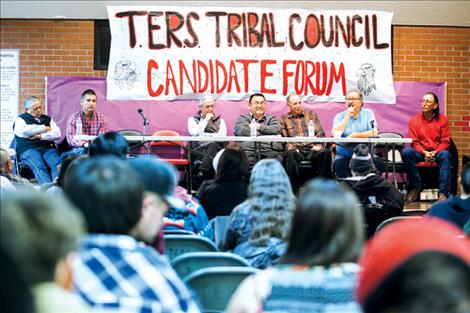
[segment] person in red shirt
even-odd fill
[[[439,169],[439,176],[438,199],[443,200],[447,199],[449,191],[451,169],[449,148],[450,144],[450,131],[448,118],[439,113],[439,107],[438,98],[433,92],[428,92],[423,97],[421,101],[422,112],[413,117],[409,122],[409,135],[412,139],[411,147],[405,148],[402,153],[402,158],[407,168],[409,180],[409,191],[406,197],[406,202],[412,202],[416,200],[422,188],[422,183],[418,172],[417,163],[422,161],[429,162],[437,162]]]

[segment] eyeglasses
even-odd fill
[[[433,104],[434,102],[434,101],[426,99],[422,99],[421,102],[422,103],[429,104]]]
[[[346,102],[351,101],[362,100],[362,98],[350,98],[346,97],[345,100]]]
[[[213,105],[204,105],[203,107],[207,109],[212,108],[215,106]]]
[[[265,105],[266,103],[266,101],[255,101],[250,104],[254,105]]]

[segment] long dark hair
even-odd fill
[[[364,240],[363,215],[358,200],[354,194],[332,180],[322,180],[310,181],[299,197],[293,219],[287,251],[281,261],[281,263],[313,266],[318,265],[330,265],[335,263],[356,262],[362,248]]]
[[[434,100],[434,101],[437,105],[435,109],[433,111],[433,115],[432,119],[434,119],[438,120],[439,118],[440,111],[439,106],[439,100],[436,94],[432,92],[428,92],[424,95],[426,95],[428,94],[433,96]]]
[[[248,166],[249,164],[247,156],[244,150],[240,145],[236,144],[229,144],[225,149],[220,158],[217,168],[216,174],[214,180],[216,182],[245,179],[248,171]]]

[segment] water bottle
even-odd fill
[[[312,120],[311,119],[308,125],[308,137],[315,137],[315,128],[314,124]]]
[[[80,117],[79,117],[76,122],[76,135],[82,135],[82,122]]]
[[[250,136],[252,137],[256,137],[257,135],[256,123],[255,119],[252,119],[251,123],[250,124]]]

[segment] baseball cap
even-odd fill
[[[357,291],[358,300],[361,305],[365,306],[374,293],[398,267],[414,256],[424,252],[439,252],[449,254],[456,257],[470,266],[470,240],[466,237],[462,237],[463,233],[460,229],[449,223],[433,217],[425,217],[420,219],[398,221],[389,225],[375,235],[366,246],[364,253],[359,263],[362,270],[359,276],[359,281]]]
[[[174,195],[174,190],[177,180],[177,173],[174,167],[169,163],[160,159],[153,155],[146,155],[133,158],[129,160],[131,166],[138,175],[139,178],[147,190],[155,193],[162,197],[163,200],[167,203],[169,207],[176,208],[184,208],[184,201]]]

